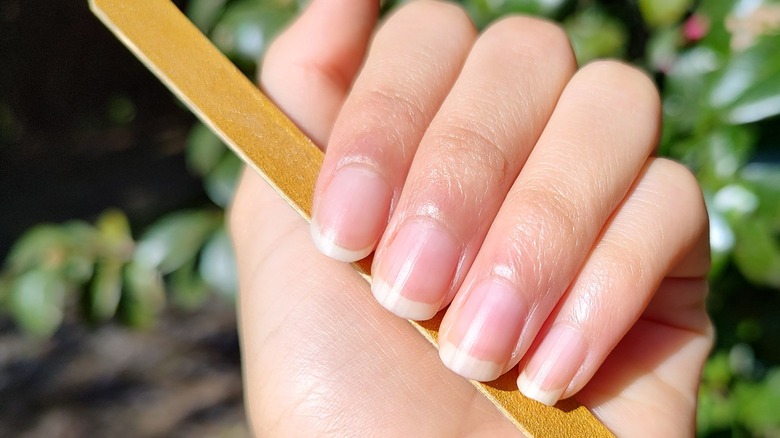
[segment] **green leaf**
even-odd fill
[[[228,0],[191,0],[187,3],[186,14],[195,25],[204,33],[208,33],[216,22],[223,12],[226,4]]]
[[[209,130],[210,129],[199,122],[192,127],[187,138],[186,159],[188,167],[201,176],[205,176],[215,168],[226,153],[227,149],[218,137]]]
[[[734,219],[739,219],[746,218],[753,214],[757,209],[759,205],[759,198],[751,189],[743,184],[734,183],[724,186],[714,195],[712,204],[716,210],[723,213],[728,217]]]
[[[740,177],[749,186],[759,199],[759,203],[757,211],[757,215],[766,218],[773,230],[780,231],[780,164],[756,163],[750,163],[741,170]]]
[[[743,274],[754,283],[766,285],[780,289],[780,245],[767,221],[759,217],[746,220],[737,221],[734,225],[734,229],[737,236],[737,242],[734,252],[734,259]]]
[[[145,266],[151,269],[156,269],[165,274],[172,272],[195,257],[206,240],[221,223],[222,219],[220,213],[208,211],[185,211],[173,213],[164,217],[149,228],[143,235],[137,244],[133,259],[137,264]]]
[[[297,11],[296,2],[261,2],[250,0],[240,0],[231,2],[211,33],[211,39],[217,46],[221,50],[246,71],[254,70],[257,62],[263,55],[269,43],[294,17]]]
[[[195,269],[196,260],[191,260],[175,271],[169,276],[169,281],[173,304],[179,307],[187,309],[195,309],[201,306],[208,297],[209,288],[205,281],[200,277]]]
[[[709,24],[709,32],[699,44],[722,55],[728,55],[731,51],[731,32],[726,27],[727,17],[733,12],[735,4],[740,0],[706,0],[698,2],[696,14],[705,19]]]
[[[135,119],[137,112],[135,105],[129,97],[120,95],[121,96],[115,96],[110,99],[107,105],[107,117],[111,123],[119,125],[127,125]]]
[[[217,205],[226,209],[233,197],[238,181],[240,170],[244,167],[242,162],[234,153],[230,152],[225,154],[219,163],[206,177],[204,181],[204,186],[207,194],[212,201]]]
[[[131,239],[131,235],[129,221],[126,215],[121,211],[117,209],[110,209],[105,211],[97,218],[95,226],[100,233],[104,242],[108,242],[112,246],[122,246],[127,244]]]
[[[18,324],[27,332],[37,337],[44,338],[50,337],[62,323],[64,312],[63,308],[66,293],[68,288],[65,280],[52,270],[39,269],[29,271],[17,278],[11,287],[10,310]]]
[[[676,26],[657,31],[651,34],[647,46],[647,57],[649,66],[655,71],[666,72],[671,71],[674,66],[677,59],[680,45],[680,28]]]
[[[232,243],[225,229],[221,228],[216,232],[205,246],[201,255],[200,268],[201,275],[207,284],[223,295],[234,298],[238,287],[237,282],[237,275],[236,262],[234,253]]]
[[[618,58],[623,56],[627,39],[627,33],[622,23],[602,10],[596,7],[589,7],[566,20],[564,24],[572,43],[578,62],[582,65],[597,58],[614,57]]]
[[[710,208],[711,202],[708,202],[710,233],[710,241],[712,256],[712,260],[710,272],[710,279],[718,278],[718,277],[726,266],[735,245],[736,239],[733,231],[729,223],[720,212],[713,208]]]
[[[143,264],[131,261],[124,269],[124,284],[125,288],[120,303],[120,308],[123,319],[130,325],[136,327],[148,327],[154,323],[159,313],[163,308],[165,303],[165,290],[161,275],[158,271]]]
[[[0,309],[3,309],[4,307],[8,307],[8,301],[10,298],[13,283],[14,279],[9,273],[5,272],[0,274]]]
[[[17,273],[38,267],[47,267],[54,268],[60,266],[70,243],[70,239],[61,228],[55,225],[44,224],[33,227],[22,235],[13,246],[7,258],[7,265],[10,270]]]
[[[46,224],[33,227],[22,235],[10,251],[6,262],[9,272],[19,274],[28,270],[43,268],[54,271],[58,271],[68,279],[76,283],[81,283],[87,280],[92,274],[92,267],[99,240],[95,228],[81,221],[73,221],[60,225],[52,225]]]
[[[703,381],[710,385],[720,388],[726,388],[729,384],[732,378],[731,366],[730,366],[728,354],[721,352],[719,352],[708,359],[703,370],[702,375]]]
[[[672,147],[671,156],[682,161],[693,169],[705,189],[716,191],[736,178],[741,168],[746,164],[753,154],[755,137],[754,131],[748,127],[721,125],[716,128],[691,137],[684,141],[680,141]]]
[[[693,0],[638,0],[639,9],[646,23],[653,27],[668,26],[680,21],[693,4]]]
[[[556,17],[570,1],[566,0],[464,0],[463,4],[477,26],[481,28],[487,25],[491,22],[508,14],[523,14],[548,17]]]
[[[724,121],[733,124],[742,124],[754,122],[780,114],[780,59],[777,55],[780,51],[780,36],[764,37],[757,43],[743,51],[735,53],[718,74],[713,84],[709,97],[709,102],[711,106],[720,110]]]
[[[709,48],[700,46],[679,53],[665,77],[663,91],[664,137],[666,150],[675,148],[680,139],[686,140],[691,134],[702,135],[710,132],[713,128],[713,121],[720,124],[717,114],[710,106],[708,102],[708,95],[712,80],[712,76],[724,62],[718,53]]]
[[[778,416],[778,406],[780,406],[780,369],[771,369],[763,381],[757,382],[741,382],[734,388],[734,396],[738,407],[737,414],[738,421],[747,425],[751,430],[760,431],[780,430],[780,416]]]
[[[119,304],[122,292],[123,280],[122,274],[123,262],[115,260],[107,260],[96,263],[95,274],[89,288],[89,314],[92,319],[99,321],[104,321],[110,319],[116,314]]]
[[[705,383],[700,387],[697,414],[697,430],[698,436],[710,436],[709,434],[716,431],[727,430],[731,427],[734,421],[736,407],[733,399],[723,389],[711,387]]]

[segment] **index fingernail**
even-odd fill
[[[338,170],[321,196],[312,219],[311,228],[312,237],[317,247],[323,254],[340,261],[353,262],[368,256],[373,250],[387,222],[393,192],[389,184],[374,170],[361,165],[347,165]]]

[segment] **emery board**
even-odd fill
[[[181,101],[249,166],[259,173],[294,210],[309,222],[314,188],[324,154],[245,76],[202,34],[170,0],[90,0],[92,10],[103,22]],[[514,377],[508,374],[493,382],[483,383],[472,381],[473,385],[528,437],[610,437],[614,436],[587,409],[571,399],[561,401],[553,408],[524,397],[517,389]],[[409,321],[424,337],[437,347],[437,331],[442,317],[441,313],[431,320],[420,323]],[[370,283],[370,259],[352,265]]]

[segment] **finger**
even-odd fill
[[[372,436],[380,429],[385,436],[515,436],[520,432],[467,381],[447,371],[428,342],[405,321],[391,317],[374,301],[363,280],[349,266],[324,257],[311,244],[308,228],[254,173],[246,173],[231,216],[239,269],[241,342],[248,413],[256,436]]]
[[[478,380],[494,378],[518,362],[579,270],[608,218],[623,199],[655,144],[659,129],[659,100],[654,85],[643,73],[617,62],[598,62],[585,67],[574,76],[564,92],[543,134],[505,201],[457,297],[443,322],[442,358],[454,371]]]
[[[682,165],[658,158],[649,162],[640,180],[623,205],[618,209],[556,313],[540,334],[541,341],[529,355],[528,361],[518,380],[518,386],[524,394],[547,404],[554,404],[560,397],[573,395],[587,383],[608,355],[639,318],[667,273],[706,241],[707,217],[702,196],[695,178]],[[697,261],[701,269],[695,273],[700,281],[706,274],[708,257]],[[702,322],[692,318],[675,327],[687,327]],[[697,291],[693,299],[703,302],[704,295]]]
[[[562,90],[575,68],[575,61],[565,33],[555,25],[530,18],[514,17],[502,21],[488,29],[476,42],[455,85],[427,130],[416,154],[396,210],[378,248],[374,262],[372,290],[380,303],[396,315],[411,319],[428,319],[434,315],[457,287],[475,256],[504,197],[541,132]]]
[[[379,0],[314,0],[297,20],[269,47],[261,68],[259,82],[271,99],[319,145],[324,145],[333,122],[343,101],[362,62],[379,10]]]
[[[685,311],[674,313],[693,315],[693,320],[706,321],[704,329],[692,331],[684,326],[676,326],[644,317],[638,321],[610,354],[591,380],[577,395],[577,399],[585,405],[618,436],[695,436],[697,396],[703,367],[713,343],[713,331],[706,315],[705,297],[707,288],[705,279],[667,279],[661,285],[658,295],[685,297]]]
[[[461,7],[442,2],[418,1],[403,7],[386,22],[375,36],[367,60],[340,113],[328,144],[328,149],[315,194],[312,234],[314,241],[324,254],[342,261],[355,261],[366,257],[373,249],[387,223],[391,204],[397,201],[411,160],[424,132],[456,78],[475,37],[475,28]]]

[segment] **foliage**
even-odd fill
[[[215,205],[204,209],[170,212],[145,229],[137,239],[133,237],[128,219],[121,211],[113,209],[106,211],[92,224],[80,220],[59,225],[45,224],[31,228],[13,246],[0,276],[0,309],[9,311],[21,327],[34,336],[45,338],[56,332],[68,308],[77,307],[88,321],[98,323],[117,317],[131,326],[143,327],[151,325],[168,300],[181,308],[196,309],[213,291],[232,299],[236,290],[235,265],[232,248],[223,225],[223,208],[227,205],[234,188],[240,163],[205,127],[198,125],[192,129],[188,140],[187,161],[190,168],[203,178],[205,190]]]
[[[664,130],[658,153],[682,161],[695,172],[705,193],[710,214],[713,257],[711,311],[719,333],[718,344],[704,371],[698,423],[700,436],[732,435],[780,436],[780,365],[780,350],[772,341],[780,336],[774,313],[780,308],[780,135],[774,129],[780,110],[780,3],[763,0],[638,0],[634,2],[583,0],[460,0],[480,28],[509,13],[533,14],[556,20],[567,30],[580,63],[603,57],[620,57],[641,67],[657,78],[663,101]],[[234,264],[221,212],[229,202],[241,163],[203,125],[196,125],[190,133],[186,160],[191,170],[203,178],[204,188],[214,205],[203,210],[174,212],[164,217],[134,238],[127,218],[120,211],[108,210],[93,224],[78,221],[59,225],[43,225],[33,228],[17,241],[0,276],[0,308],[12,314],[22,328],[44,338],[57,330],[67,306],[79,303],[89,321],[105,321],[118,315],[130,325],[149,325],[166,302],[195,309],[212,289],[231,296],[235,288]],[[306,0],[190,0],[186,13],[243,71],[252,77],[269,40],[301,9]],[[383,1],[383,10],[388,11],[403,1]]]

